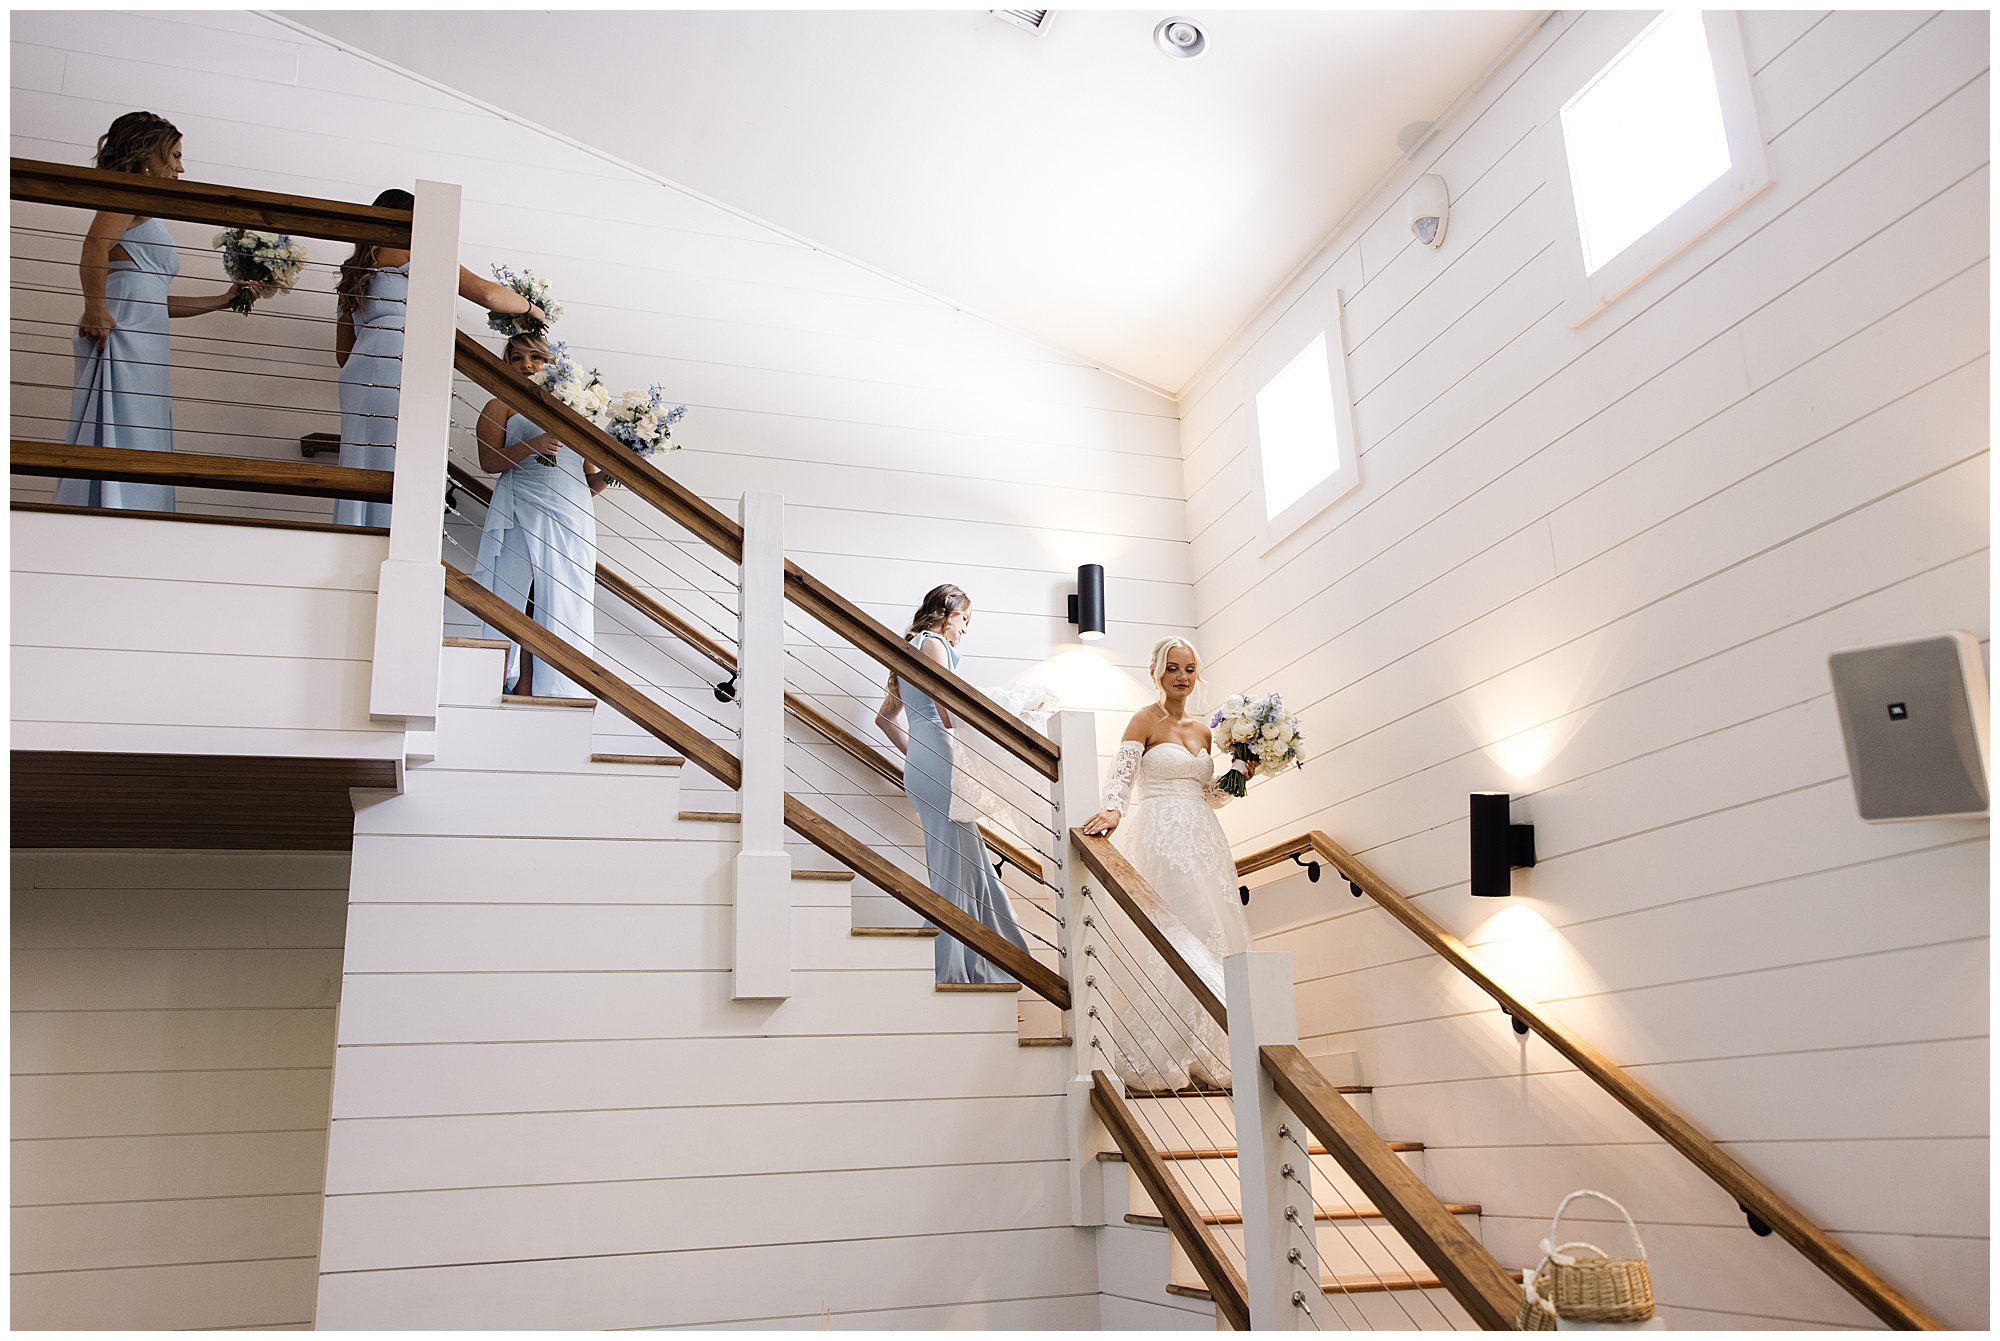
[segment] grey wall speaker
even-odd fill
[[[1987,686],[1978,641],[1966,632],[1954,632],[1904,641],[1839,651],[1829,657],[1829,668],[1858,811],[1865,821],[1878,822],[1984,815],[1990,806],[1987,767],[1989,718]]]

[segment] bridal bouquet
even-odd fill
[[[549,283],[525,269],[517,273],[507,266],[495,264],[492,269],[495,280],[541,309],[546,315],[546,323],[536,321],[527,313],[504,313],[488,311],[488,323],[490,328],[509,338],[521,334],[541,334],[561,317],[562,309],[552,301]]]
[[[530,380],[552,397],[585,418],[602,427],[610,402],[609,393],[596,369],[581,369],[570,357],[565,343],[559,342],[552,347],[550,359]],[[538,453],[536,459],[545,465],[555,465],[554,455]]]
[[[1217,741],[1239,765],[1222,775],[1218,783],[1231,797],[1245,796],[1249,776],[1274,776],[1287,768],[1301,765],[1302,734],[1296,717],[1282,705],[1280,696],[1273,694],[1255,700],[1243,695],[1231,696],[1213,716],[1210,723]]]
[[[238,227],[224,230],[216,235],[212,244],[221,252],[226,275],[240,283],[263,283],[267,296],[291,293],[303,271],[307,260],[307,252],[289,236]],[[257,299],[246,289],[239,289],[231,298],[229,308],[239,313],[248,315]]]
[[[649,458],[662,450],[678,450],[678,444],[672,442],[672,427],[687,413],[684,405],[667,406],[662,388],[654,384],[645,391],[627,391],[610,402],[606,415],[605,427],[610,436],[629,447],[642,457]],[[619,484],[615,478],[610,483]]]

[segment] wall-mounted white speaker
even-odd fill
[[[1986,815],[1989,807],[1988,754],[1989,714],[1987,680],[1977,639],[1967,632],[1956,632],[1839,651],[1829,656],[1829,668],[1857,806],[1864,821],[1884,822]]]

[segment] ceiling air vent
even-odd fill
[[[1033,33],[1040,33],[1046,30],[1053,17],[1052,11],[1044,9],[1002,9],[989,11],[995,17],[1007,23]]]

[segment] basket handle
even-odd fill
[[[1611,1206],[1623,1220],[1631,1236],[1638,1259],[1646,1259],[1646,1251],[1635,1224],[1624,1206],[1613,1198],[1601,1192],[1589,1189],[1581,1189],[1566,1195],[1558,1207],[1553,1220],[1549,1237],[1544,1246],[1558,1242],[1560,1238],[1560,1225],[1563,1215],[1572,1202],[1580,1198],[1595,1198]],[[1566,1247],[1592,1245],[1577,1243],[1562,1245]]]

